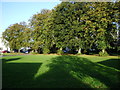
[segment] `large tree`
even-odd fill
[[[119,37],[120,33],[119,28],[120,21],[119,14],[120,16],[119,4],[120,2],[113,3],[111,2],[62,2],[62,3],[58,5],[52,10],[42,9],[41,12],[34,15],[32,17],[30,20],[30,28],[26,27],[25,23],[16,24],[9,27],[3,34],[3,38],[7,40],[12,49],[13,47],[16,49],[20,48],[22,46],[27,47],[31,47],[37,52],[50,53],[50,52],[53,48],[58,49],[59,53],[62,53],[62,50],[67,47],[72,50],[73,48],[77,50],[78,50],[79,55],[81,53],[81,49],[89,49],[93,47],[96,47],[101,50],[103,54],[107,48],[116,47],[119,45],[119,41],[120,41]]]
[[[96,44],[99,50],[100,48],[104,54],[105,50],[106,49],[111,47],[110,43],[114,41],[112,40],[114,40],[112,35],[110,34],[113,33],[111,34],[115,33],[117,31],[114,27],[113,22],[117,22],[118,20],[118,18],[117,18],[119,14],[117,13],[119,13],[118,8],[118,6],[114,5],[117,3],[107,2],[99,2],[95,3],[91,3],[87,6],[89,6],[91,10],[89,10],[87,11],[87,15],[90,17],[89,20],[91,23],[88,25],[92,25],[89,27],[92,27],[90,31],[91,31],[92,36],[94,36],[94,39]]]
[[[86,7],[86,3],[81,2],[79,3],[71,2],[73,3],[69,2],[63,2],[57,6],[53,11],[52,13],[53,13],[51,17],[52,19],[52,24],[51,22],[49,30],[50,28],[54,33],[54,40],[57,47],[61,50],[63,49],[61,48],[69,47],[71,50],[74,46],[74,48],[78,48],[78,53],[81,53],[81,48],[85,48],[85,49],[91,45],[89,44],[93,41],[89,42],[90,38],[88,37],[90,37],[89,32],[90,29],[87,28],[89,24],[90,21],[88,20],[89,18],[86,13],[89,7],[87,9]]]
[[[53,11],[52,18],[53,16],[53,23],[54,27],[52,29],[54,30],[54,34],[56,42],[57,47],[61,49],[62,50],[61,48],[66,47],[70,47],[74,46],[79,48],[77,52],[81,53],[81,48],[88,49],[89,49],[94,45],[99,49],[101,49],[104,54],[106,48],[110,48],[110,42],[112,42],[112,39],[110,38],[114,38],[110,35],[110,33],[114,33],[117,31],[113,28],[113,24],[112,24],[115,20],[115,22],[119,20],[118,16],[119,14],[118,5],[117,3],[103,2],[63,2],[57,6]]]
[[[40,49],[43,48],[44,43],[43,34],[44,28],[45,20],[48,16],[48,13],[50,13],[50,10],[46,9],[42,9],[41,12],[34,15],[32,17],[30,20],[30,24],[32,29],[32,37],[33,42],[32,45],[33,43],[32,48],[33,49],[36,51],[34,52],[40,52]]]
[[[3,39],[8,42],[9,45],[11,49],[19,49],[23,46],[24,40],[23,31],[24,33],[25,28],[26,27],[20,24],[16,23],[17,24],[14,24],[8,27],[2,34]]]

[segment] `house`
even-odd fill
[[[2,51],[6,50],[10,51],[10,50],[9,46],[7,46],[3,43],[2,38],[1,36],[0,39],[0,51]]]

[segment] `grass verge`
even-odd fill
[[[68,55],[26,55],[22,56],[12,56],[4,57],[2,58],[3,70],[3,88],[106,88],[119,87],[120,82],[119,78],[120,72],[119,64],[120,66],[120,60],[117,56],[111,57],[112,56],[104,57],[94,56],[82,55],[78,56]]]

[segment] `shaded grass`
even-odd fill
[[[3,83],[2,81],[3,85],[3,88],[19,88],[20,87],[21,88],[26,87],[30,87],[32,84],[33,78],[35,73],[37,73],[37,69],[41,66],[42,63],[33,63],[35,64],[29,63],[8,63],[10,64],[7,63],[4,68],[7,68],[5,70],[7,71],[3,71]]]
[[[57,55],[31,55],[27,56],[17,56],[3,57],[3,88],[104,88],[119,87],[120,81],[119,82],[119,77],[120,71],[118,67],[115,67],[120,61],[117,57],[108,57],[88,56],[81,56]],[[109,62],[112,66],[106,64]],[[104,61],[108,61],[108,62],[106,62]]]
[[[120,59],[107,59],[109,60],[99,62],[99,63],[104,65],[107,66],[115,68],[119,70],[120,70]]]

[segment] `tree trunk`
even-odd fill
[[[18,49],[18,53],[20,53],[20,49]]]
[[[102,52],[105,53],[105,49],[102,49]]]
[[[81,54],[81,48],[78,49],[78,54]]]
[[[34,52],[37,53],[37,50],[35,48]]]
[[[60,49],[62,52],[62,47]]]

